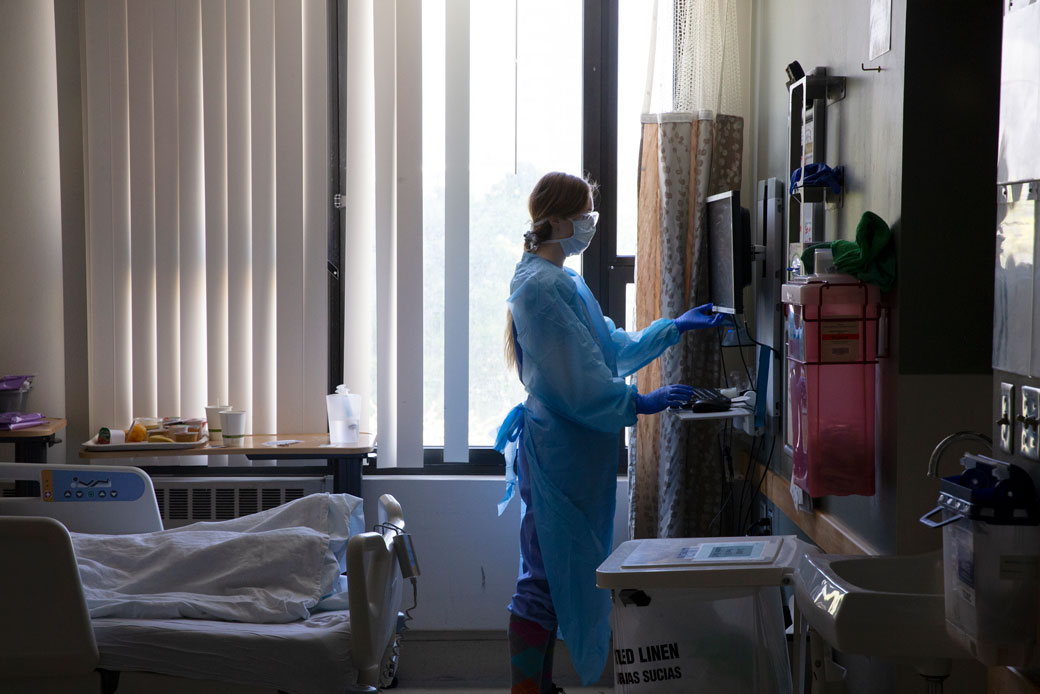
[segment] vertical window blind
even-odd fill
[[[127,424],[133,416],[202,416],[205,404],[228,403],[249,413],[251,433],[324,431],[328,339],[326,262],[328,199],[327,10],[322,0],[103,0],[83,4],[90,427]]]
[[[445,269],[444,274],[444,463],[468,462],[470,443],[469,420],[469,395],[470,313],[470,176],[470,0],[445,0],[445,103],[444,230]]]
[[[521,4],[439,0],[353,0],[346,4],[346,72],[340,88],[345,93],[345,383],[374,406],[379,467],[422,467],[424,462],[469,463],[473,449],[490,448],[503,416],[524,397],[523,387],[502,358],[502,339],[509,282],[522,251],[527,195],[540,176],[555,169],[581,173],[581,1],[533,0]]]
[[[379,467],[421,467],[423,463],[423,352],[423,261],[421,49],[421,0],[374,1],[358,0],[347,3],[347,74],[341,88],[346,90],[345,253],[344,279],[345,293],[344,382],[350,389],[361,393],[363,402],[378,403],[375,428],[367,411],[361,425],[378,429]]]

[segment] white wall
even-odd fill
[[[878,488],[875,496],[828,497],[820,505],[885,553],[911,554],[939,547],[942,533],[931,532],[916,520],[935,504],[939,482],[924,475],[931,449],[944,435],[963,429],[989,431],[991,375],[952,364],[951,353],[959,355],[960,334],[947,330],[951,322],[941,320],[943,310],[964,305],[956,298],[962,275],[924,255],[905,250],[930,241],[966,258],[979,257],[962,243],[972,234],[992,235],[992,225],[940,225],[936,211],[946,207],[966,216],[979,202],[949,188],[940,195],[924,194],[912,167],[944,171],[941,182],[964,179],[964,172],[947,162],[940,168],[924,145],[936,142],[967,162],[972,155],[962,138],[950,135],[950,119],[941,121],[942,109],[924,110],[913,98],[923,94],[933,101],[947,90],[915,81],[909,76],[927,74],[932,85],[945,85],[947,77],[959,85],[954,91],[969,94],[962,73],[937,74],[922,58],[930,51],[951,64],[972,55],[973,45],[937,27],[961,22],[969,4],[892,0],[892,51],[869,61],[870,2],[754,1],[757,178],[786,177],[787,97],[783,67],[797,59],[806,72],[825,65],[831,74],[846,76],[847,96],[827,109],[826,163],[846,166],[846,190],[843,208],[826,212],[826,239],[853,239],[860,216],[869,209],[893,226],[899,258],[898,287],[884,299],[892,311],[889,357],[879,361]],[[885,691],[924,692],[923,682],[908,668],[882,660],[844,655],[841,663],[849,668],[848,693]],[[947,691],[984,692],[984,670],[975,663],[961,662],[945,685]],[[936,285],[949,293],[932,307],[935,319],[924,310],[907,311],[907,303]],[[907,367],[908,347],[915,353],[930,351],[936,365]],[[990,327],[973,313],[956,324]],[[958,450],[949,451],[943,470],[955,470]],[[907,130],[924,122],[929,125],[924,139]],[[984,283],[992,261],[992,256],[976,264],[985,268]],[[991,61],[993,55],[978,53],[970,60]],[[861,70],[861,63],[882,67],[881,72]],[[908,28],[911,16],[917,21],[915,34]],[[980,193],[991,198],[991,182]]]
[[[892,49],[873,63],[884,67],[881,72],[865,72],[860,69],[869,52],[869,3],[819,3],[812,0],[794,0],[782,3],[757,0],[754,6],[755,41],[754,46],[756,176],[759,180],[776,176],[782,183],[787,180],[788,108],[785,67],[797,59],[807,74],[818,66],[827,67],[829,74],[847,76],[847,97],[827,109],[826,162],[845,166],[847,184],[843,207],[825,213],[825,238],[853,240],[858,220],[865,210],[873,211],[891,224],[899,222],[902,206],[902,134],[905,49],[905,0],[893,0]],[[899,401],[893,398],[898,382],[896,355],[879,363],[882,405],[877,423],[879,431],[879,472],[876,496],[827,498],[828,510],[838,513],[853,529],[882,550],[895,552],[897,538],[896,445],[895,440]],[[892,324],[894,345],[898,331],[896,301]]]
[[[37,373],[29,401],[30,409],[59,417],[65,414],[62,261],[54,4],[32,0],[6,0],[0,3],[0,150],[0,282],[0,373]],[[65,457],[61,446],[50,454],[55,461]],[[0,450],[0,458],[12,459],[13,449]]]
[[[497,514],[497,505],[504,491],[504,478],[491,476],[457,476],[447,477],[388,475],[384,476],[365,476],[363,480],[366,525],[370,528],[378,522],[377,499],[381,494],[390,493],[402,504],[409,533],[413,533],[417,557],[422,573],[419,583],[419,606],[412,614],[411,629],[433,631],[474,630],[505,630],[508,622],[507,606],[514,590],[519,564],[519,497],[515,498],[501,518]],[[615,519],[615,546],[627,539],[628,481],[619,478]],[[405,607],[411,604],[411,594],[406,590]]]

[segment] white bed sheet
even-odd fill
[[[227,521],[198,523],[170,530],[137,534],[113,535],[71,533],[86,602],[91,618],[168,619],[216,619],[248,623],[287,623],[307,618],[316,611],[346,607],[345,551],[349,537],[364,530],[362,499],[346,494],[314,494],[262,512]]]
[[[281,624],[255,624],[189,619],[164,620],[105,618],[91,620],[100,655],[99,667],[107,670],[150,672],[195,679],[208,679],[274,688],[295,694],[340,694],[356,682],[357,672],[351,656],[349,610],[319,613],[305,620]]]

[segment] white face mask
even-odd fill
[[[562,249],[567,257],[578,255],[586,250],[595,234],[595,227],[599,217],[598,212],[593,211],[572,220],[573,233],[571,237],[547,240],[542,243],[559,243]]]

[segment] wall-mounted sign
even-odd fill
[[[873,60],[891,50],[891,25],[892,7],[891,0],[870,0],[870,34],[869,59]]]

